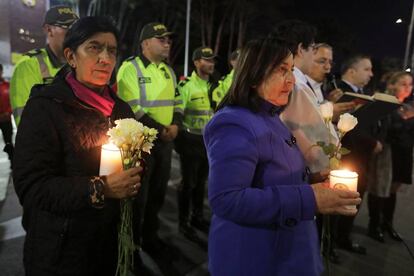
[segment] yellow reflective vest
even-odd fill
[[[183,128],[188,132],[195,134],[201,134],[205,126],[211,118],[213,114],[208,94],[211,84],[207,81],[200,78],[195,71],[194,71],[190,77],[183,81],[179,82],[178,88],[182,103],[178,108],[182,110],[184,116],[183,119]]]
[[[135,114],[136,119],[139,120],[147,115],[158,123],[163,126],[167,126],[171,124],[173,119],[174,108],[180,104],[180,100],[178,96],[175,92],[176,88],[176,77],[172,68],[162,61],[159,65],[152,63],[143,56],[135,56],[124,61],[119,70],[117,76],[117,80],[118,96],[129,104]]]
[[[212,93],[212,97],[213,107],[217,107],[218,105],[224,97],[228,92],[232,84],[234,72],[234,68],[233,70],[221,80],[219,81],[218,86],[214,89]]]
[[[23,56],[16,65],[10,82],[10,100],[16,125],[18,125],[25,105],[30,95],[31,88],[37,84],[49,83],[61,68],[61,65],[55,67],[52,63],[51,59],[46,49],[42,48],[43,49],[37,49],[30,51]]]

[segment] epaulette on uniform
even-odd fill
[[[27,52],[24,54],[23,55],[31,57],[38,55],[42,53],[42,49],[41,48],[38,48],[31,50]]]
[[[190,80],[187,76],[185,79],[180,81],[178,85],[181,87],[184,87],[187,82],[188,84],[189,79]]]

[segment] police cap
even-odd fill
[[[61,6],[55,6],[49,9],[46,14],[44,24],[52,25],[61,27],[66,29],[70,27],[79,17],[77,15],[72,9],[71,7],[67,6],[59,5]]]
[[[155,22],[147,24],[142,28],[140,35],[140,42],[147,39],[155,37],[158,38],[169,36],[173,35],[173,32],[169,32],[165,25],[161,23]]]
[[[193,53],[192,58],[193,61],[201,59],[214,59],[216,56],[213,51],[210,47],[200,47],[196,49],[195,49]]]

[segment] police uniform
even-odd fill
[[[10,100],[16,125],[18,125],[25,105],[30,95],[31,88],[36,84],[42,84],[50,82],[63,65],[56,56],[47,44],[46,48],[32,50],[25,54],[16,65],[10,84]],[[66,29],[78,19],[78,17],[69,6],[56,6],[47,11],[44,24],[56,26]]]
[[[25,54],[16,65],[10,84],[10,100],[12,107],[13,115],[17,125],[19,124],[21,115],[25,105],[30,95],[31,88],[36,84],[42,84],[50,82],[62,66],[61,64],[48,46],[45,48],[32,50]]]
[[[195,70],[191,76],[180,83],[178,88],[182,101],[182,105],[178,108],[182,109],[183,115],[183,125],[175,142],[176,150],[180,156],[182,180],[178,188],[178,196],[179,218],[180,231],[186,235],[188,232],[188,223],[197,228],[204,231],[208,230],[207,222],[203,217],[203,206],[205,185],[208,175],[208,162],[202,135],[205,126],[209,121],[213,115],[213,111],[209,97],[209,90],[211,89],[212,83],[199,77]],[[202,58],[207,59],[211,59],[215,58],[211,49],[206,47],[200,47],[194,51],[193,60]],[[192,210],[191,221],[189,221],[190,213],[190,205]]]
[[[146,159],[146,170],[141,185],[140,191],[134,207],[134,237],[136,243],[150,246],[158,241],[157,233],[159,229],[158,214],[163,204],[168,181],[170,177],[171,161],[173,142],[162,141],[159,137],[165,127],[174,124],[181,124],[180,116],[173,117],[174,109],[180,104],[178,94],[176,100],[176,77],[171,67],[165,61],[158,64],[153,63],[142,54],[128,59],[121,65],[117,75],[118,96],[129,103],[137,119],[145,125],[157,129],[159,134],[151,153]],[[173,33],[167,31],[166,27],[158,22],[145,25],[141,33],[140,41],[153,37],[169,36]]]
[[[231,86],[233,79],[234,73],[234,69],[232,69],[231,72],[220,80],[217,87],[212,91],[212,104],[215,109],[221,101],[228,92]]]

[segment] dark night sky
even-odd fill
[[[309,1],[303,0],[291,0],[290,2],[296,9],[295,13],[301,18],[314,22],[334,23],[340,25],[344,30],[354,37],[352,46],[354,51],[366,53],[374,57],[379,58],[389,56],[403,59],[413,1],[409,0],[330,0],[332,1],[320,0]],[[402,18],[404,23],[396,24],[395,22],[397,18]]]

